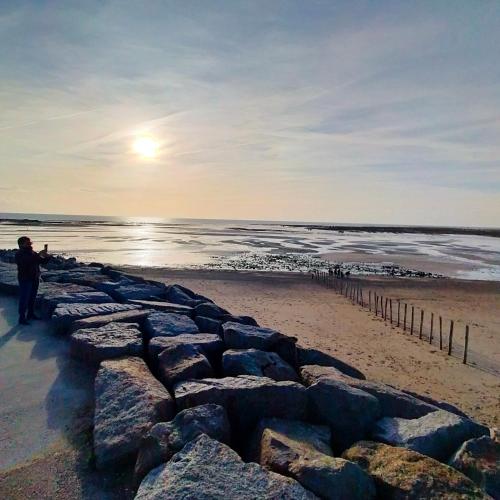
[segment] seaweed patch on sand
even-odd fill
[[[442,278],[443,275],[410,269],[390,263],[377,263],[351,262],[347,263],[328,261],[316,256],[297,254],[267,254],[250,252],[231,256],[213,256],[210,262],[203,267],[209,269],[232,270],[245,271],[301,272],[306,273],[317,271],[326,271],[338,264],[342,272],[348,272],[353,275],[376,275],[408,277],[423,277]]]

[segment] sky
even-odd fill
[[[213,1],[29,1],[0,2],[0,212],[319,221],[334,222],[486,226],[500,226],[500,2],[494,0],[370,1],[296,0]],[[154,159],[135,152],[133,143],[145,137],[158,146]]]

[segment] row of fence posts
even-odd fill
[[[389,320],[390,324],[409,332],[412,335],[417,333],[415,319],[415,306],[403,303],[398,299],[394,299],[395,304],[393,310],[393,299],[378,294],[369,290],[367,296],[363,289],[355,280],[342,278],[337,277],[327,272],[319,271],[314,271],[312,275],[312,279],[324,284],[329,288],[333,288],[338,293],[346,297],[353,303],[369,309],[369,311],[374,312],[375,316],[380,317],[385,321]],[[448,332],[447,354],[451,356],[453,345],[454,323],[451,319]],[[466,365],[468,352],[469,336],[469,325],[465,325],[465,339],[463,357],[462,361]],[[443,328],[443,317],[439,316],[438,324],[439,326],[439,349],[443,351],[443,334],[446,334]],[[425,311],[421,308],[418,331],[419,339],[423,339],[423,334]],[[434,313],[430,313],[429,343],[432,344],[434,337]],[[395,310],[397,305],[397,315]]]

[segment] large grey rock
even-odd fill
[[[158,500],[167,498],[171,500],[202,499],[275,500],[280,499],[299,500],[316,498],[313,494],[304,489],[301,485],[292,479],[267,471],[255,463],[244,463],[231,448],[205,435],[202,435],[189,443],[168,462],[154,469],[144,478],[136,495],[136,500]]]
[[[7,294],[14,295],[18,293],[19,286],[17,276],[17,266],[14,264],[0,262],[0,291]]]
[[[79,285],[72,283],[42,282],[39,285],[36,303],[37,307],[41,310],[42,314],[50,318],[54,308],[53,303],[55,306],[58,302],[54,303],[53,298],[60,296],[64,296],[70,294],[78,294],[88,292],[97,292],[94,288],[89,286]],[[52,304],[49,307],[49,300]]]
[[[287,381],[277,382],[265,377],[245,376],[220,378],[183,382],[175,386],[175,396],[178,408],[183,409],[208,403],[218,404],[226,408],[232,423],[238,430],[246,432],[262,418],[267,417],[277,417],[301,420],[307,417],[307,400],[306,389],[298,383]]]
[[[217,320],[201,316],[197,316],[193,319],[201,332],[211,333],[221,335],[222,333],[222,321]]]
[[[178,284],[174,284],[167,287],[166,298],[171,302],[175,303],[189,306],[194,307],[199,304],[212,301],[203,295],[197,294],[191,290]]]
[[[75,292],[63,291],[52,293],[44,293],[41,302],[41,308],[44,316],[50,318],[53,312],[58,305],[77,303],[83,304],[86,303],[92,304],[107,303],[113,303],[115,302],[113,298],[107,294],[103,292],[92,290],[94,291]]]
[[[330,425],[333,432],[333,443],[340,449],[344,449],[356,441],[365,438],[380,415],[380,406],[377,398],[363,391],[350,386],[342,382],[328,379],[323,379],[307,388],[309,399],[311,417],[318,422]]]
[[[252,348],[264,351],[272,351],[277,353],[287,362],[293,366],[296,366],[296,347],[295,349],[296,338],[287,336],[275,330],[232,322],[227,322],[222,325],[224,342],[229,349],[248,349]]]
[[[45,282],[41,281],[39,286],[37,298],[49,298],[56,295],[68,293],[95,292],[96,290],[92,287],[83,285],[79,285],[70,283]]]
[[[330,379],[340,381],[347,383],[351,383],[352,381],[357,380],[346,375],[335,367],[329,367],[314,365],[305,365],[300,367],[300,376],[303,382],[307,386],[312,385],[322,379]]]
[[[197,348],[190,344],[180,343],[176,343],[165,348],[158,357],[158,369],[160,378],[167,387],[171,387],[175,384],[182,381],[193,379],[200,379],[212,377],[214,374],[211,366],[208,360]]]
[[[403,392],[423,401],[439,409],[445,410],[456,414],[466,418],[470,418],[468,415],[456,406],[448,402],[437,400],[429,396],[416,393],[412,391],[406,389],[402,389],[402,393]]]
[[[131,299],[133,300],[128,300],[128,303],[136,304],[142,307],[167,313],[183,314],[191,317],[193,314],[193,308],[190,307],[163,301],[143,300],[135,300]]]
[[[86,266],[77,266],[71,269],[56,269],[48,270],[43,272],[43,277],[44,281],[63,282],[72,282],[64,280],[69,279],[73,277],[81,275],[86,276],[92,276],[103,275],[98,268]]]
[[[151,312],[150,310],[138,309],[132,309],[114,313],[97,315],[88,317],[75,321],[71,326],[71,331],[75,331],[86,328],[97,328],[112,322],[121,322],[142,324]]]
[[[199,332],[198,328],[193,320],[185,315],[160,312],[155,311],[148,316],[145,323],[145,328],[147,333],[150,338],[161,336],[173,337],[182,334],[193,334]]]
[[[316,349],[303,347],[304,346],[297,345],[297,357],[299,366],[309,365],[330,366],[338,369],[338,370],[351,377],[361,379],[366,379],[365,375],[359,370],[348,364],[332,356],[322,352]]]
[[[128,275],[122,271],[115,269],[110,266],[104,266],[101,270],[101,272],[107,276],[112,280],[117,281],[127,280],[131,282],[135,282],[137,277]]]
[[[134,356],[141,357],[143,353],[143,345],[142,336],[137,324],[111,322],[98,328],[90,328],[77,330],[70,335],[70,354],[91,363],[97,364],[103,360],[126,356]]]
[[[102,291],[109,294],[118,288],[123,286],[135,283],[131,280],[126,278],[122,278],[117,281],[110,281],[108,280],[95,284],[95,289]]]
[[[316,494],[321,498],[331,500],[368,500],[376,497],[376,489],[373,479],[358,465],[345,459],[328,456],[317,453],[299,458],[290,465],[290,475],[298,481],[306,488]]]
[[[174,401],[166,389],[151,374],[145,363],[140,358],[132,357],[127,357],[114,360],[102,361],[95,380],[94,449],[97,467],[102,468],[130,461],[135,461],[141,440],[153,425],[161,421],[169,420],[175,415]]]
[[[251,316],[239,315],[225,314],[221,319],[222,323],[231,322],[239,323],[242,324],[246,325],[259,327],[259,325],[257,321],[252,317]]]
[[[421,399],[413,396],[407,392],[399,390],[391,386],[385,384],[369,381],[365,381],[361,384],[356,382],[355,386],[361,388],[366,391],[377,397],[380,403],[382,410],[382,415],[388,417],[397,417],[409,419],[418,418],[440,409],[440,408]]]
[[[144,282],[146,283],[134,283],[122,285],[109,292],[115,299],[121,302],[127,302],[131,300],[137,300],[156,299],[165,294],[166,288],[151,284]]]
[[[293,368],[279,357],[279,355],[273,352],[269,352],[252,349],[239,350],[234,349],[223,352],[222,360],[223,371],[225,376],[250,375],[269,377],[274,380],[281,381],[286,380],[299,381],[299,377]]]
[[[47,282],[70,283],[94,287],[95,288],[101,283],[108,281],[108,277],[101,273],[99,268],[80,266],[73,269],[67,270],[57,270],[45,271],[43,274],[43,280]]]
[[[68,330],[73,322],[85,318],[98,315],[102,315],[126,311],[135,310],[139,308],[139,306],[126,304],[110,303],[93,304],[85,303],[75,303],[71,304],[59,304],[54,311],[52,315],[53,324],[56,332],[62,333]]]
[[[420,417],[432,412],[439,410],[439,408],[391,386],[377,382],[357,379],[349,377],[334,367],[325,367],[313,365],[307,365],[300,368],[302,379],[306,385],[310,385],[320,380],[326,379],[335,380],[346,383],[351,386],[364,391],[376,397],[380,404],[382,416],[407,418],[411,419]]]
[[[172,421],[159,423],[153,426],[142,442],[135,467],[134,474],[136,483],[140,482],[149,471],[167,461],[188,443],[200,435],[204,434],[217,441],[229,444],[230,438],[230,425],[225,409],[219,405],[207,404],[180,411]]]
[[[331,436],[329,428],[325,426],[317,426],[298,421],[277,419],[263,419],[259,424],[254,435],[254,448],[253,459],[270,470],[296,479],[305,487],[322,498],[345,500],[369,499],[375,497],[375,487],[371,478],[357,465],[340,458],[333,458],[330,443]]]
[[[229,314],[228,311],[217,305],[211,302],[205,302],[200,304],[199,304],[194,307],[194,311],[196,316],[208,317],[209,318],[219,320],[225,315]]]
[[[155,363],[159,354],[165,349],[175,344],[189,344],[197,348],[208,358],[211,363],[220,364],[220,359],[225,346],[219,335],[203,333],[198,333],[196,334],[183,334],[173,337],[155,337],[150,340],[148,349],[151,360]]]
[[[362,441],[357,443],[343,454],[343,458],[358,464],[374,478],[378,497],[385,500],[451,500],[484,499],[488,498],[470,479],[452,468],[428,457],[407,449],[390,446],[386,444],[367,441]]]
[[[279,473],[289,475],[289,465],[302,456],[313,453],[320,453],[328,455],[334,455],[331,446],[331,432],[328,426],[311,424],[303,421],[277,418],[265,418],[260,420],[252,436],[248,458]]]
[[[466,475],[496,500],[500,498],[500,444],[487,436],[482,437],[469,440],[465,442],[453,456],[450,461],[449,465]]]
[[[372,434],[374,439],[392,445],[401,446],[442,461],[448,460],[453,452],[466,440],[489,434],[489,429],[486,427],[452,413],[443,410],[439,410],[416,419],[390,418],[384,418],[378,421],[374,427]]]

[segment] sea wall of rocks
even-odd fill
[[[105,470],[133,465],[137,499],[234,498],[272,498],[305,499],[500,498],[499,474],[500,444],[490,436],[490,430],[448,403],[430,400],[366,378],[360,370],[326,354],[300,346],[295,338],[259,325],[253,317],[234,315],[205,297],[177,284],[166,284],[138,278],[99,264],[85,265],[63,257],[54,259],[44,272],[38,300],[39,311],[53,323],[54,332],[69,342],[71,355],[96,369],[93,441],[96,467]],[[0,293],[17,294],[17,281],[12,251],[0,251]]]

